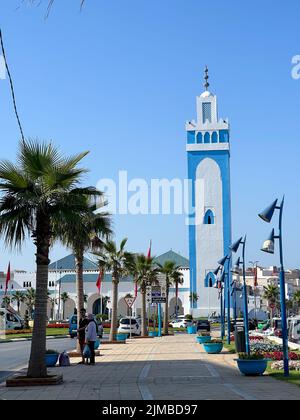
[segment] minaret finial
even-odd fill
[[[205,84],[204,82],[205,91],[208,91],[208,88],[210,85],[208,81],[209,80],[208,69],[207,65],[206,64],[205,71],[205,76],[204,74]]]

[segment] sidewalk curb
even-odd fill
[[[19,338],[15,339],[9,339],[1,340],[0,338],[0,344],[8,343],[12,343],[28,341],[32,341],[32,338]],[[58,336],[50,336],[46,337],[47,341],[49,339],[61,339],[70,338],[70,336],[68,335],[60,335]]]

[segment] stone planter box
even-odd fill
[[[63,376],[61,375],[49,375],[45,378],[29,378],[25,376],[16,375],[6,380],[6,386],[9,387],[23,387],[25,388],[29,386],[43,386],[58,385],[62,383],[63,383]]]

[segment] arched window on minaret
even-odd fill
[[[204,143],[208,144],[209,142],[210,144],[211,140],[210,133],[208,132],[206,132],[204,138]]]
[[[218,143],[218,135],[216,131],[215,130],[212,134],[212,143]]]
[[[201,132],[200,131],[197,135],[197,143],[203,143],[203,136]]]
[[[214,287],[215,283],[216,283],[216,279],[215,275],[211,272],[209,273],[208,273],[205,279],[205,286],[206,288],[210,287]]]
[[[215,217],[213,212],[211,211],[213,210],[207,210],[205,214],[204,220],[204,224],[208,225],[212,225],[215,224]]]

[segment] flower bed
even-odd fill
[[[275,361],[279,361],[283,360],[283,352],[273,352],[269,353],[264,353],[265,358],[270,359]],[[294,352],[290,352],[289,355],[289,360],[293,361],[297,361],[300,360],[300,354],[298,354]]]
[[[29,329],[27,330],[6,330],[0,331],[0,335],[10,335],[27,334],[31,334],[32,332],[33,331]]]
[[[249,338],[251,342],[253,341],[257,342],[261,342],[265,340],[265,337],[259,336],[249,336]]]
[[[58,323],[60,324],[49,324],[48,323],[47,328],[69,328],[69,324],[64,323],[64,324],[62,323]]]
[[[251,352],[256,353],[265,353],[282,352],[283,348],[282,349],[282,345],[272,343],[272,342],[266,340],[264,341],[258,341],[260,342],[255,341],[250,343]]]
[[[284,362],[282,361],[278,361],[276,362],[271,364],[271,370],[277,370],[275,371],[284,370]],[[289,369],[292,371],[300,371],[300,362],[298,361],[290,361],[289,364]]]

